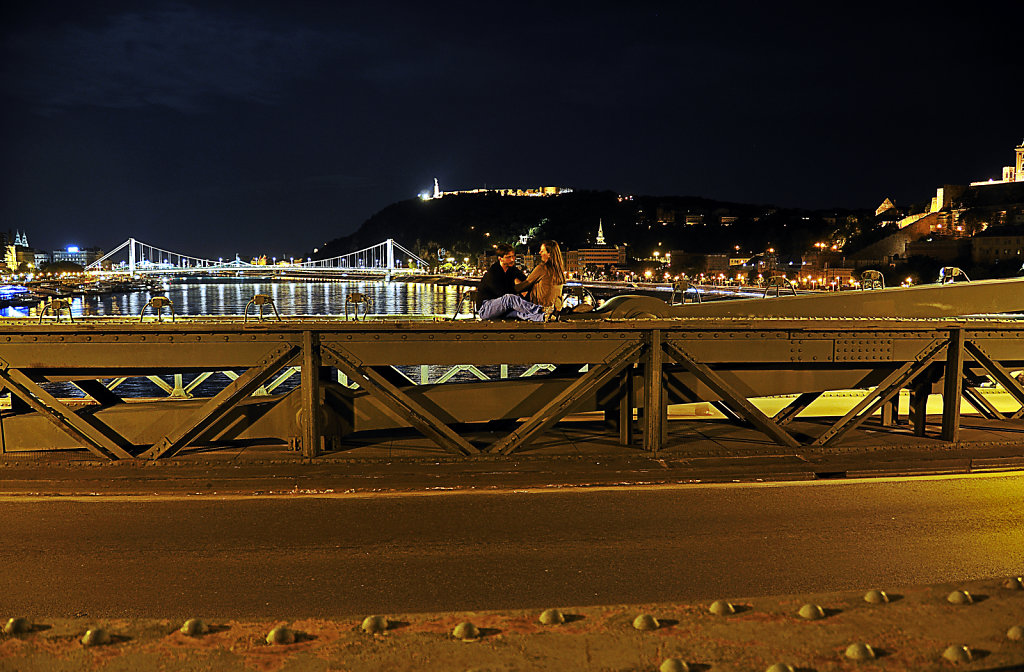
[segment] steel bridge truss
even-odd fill
[[[995,426],[1019,431],[1024,410],[1024,388],[1012,372],[1024,366],[1024,326],[1012,320],[636,320],[538,324],[491,322],[341,322],[322,319],[295,319],[277,323],[243,323],[237,320],[199,318],[175,323],[135,323],[107,320],[37,325],[12,320],[0,323],[0,385],[12,395],[12,408],[0,415],[0,436],[4,450],[84,448],[105,459],[165,459],[187,449],[204,449],[237,440],[291,443],[309,459],[361,432],[416,429],[443,451],[454,456],[520,453],[571,413],[600,410],[613,440],[652,453],[687,450],[669,439],[667,405],[709,401],[733,423],[756,430],[784,451],[809,455],[847,450],[853,431],[867,423],[874,433],[929,436],[928,395],[941,393],[942,406],[935,446],[960,445],[962,401]],[[128,377],[175,376],[178,390],[184,375],[195,375],[190,389],[213,371],[229,371],[229,383],[209,398],[140,401],[118,396],[118,382]],[[538,361],[550,364],[542,374],[516,379],[416,384],[393,367],[436,365],[446,367],[518,366],[538,374]],[[843,415],[809,422],[797,416],[826,391],[865,390],[864,397]],[[501,419],[512,429],[499,439],[482,443],[473,427]],[[771,416],[761,411],[750,399],[794,394],[789,404]],[[78,401],[58,398],[46,388],[57,382],[74,382],[88,397]],[[984,391],[998,385],[1013,400],[1013,409],[997,408]],[[895,401],[905,388],[910,397],[908,418],[900,424]],[[300,385],[282,395],[273,392],[298,367]]]
[[[392,239],[389,239],[375,245],[353,252],[324,259],[303,262],[300,266],[308,269],[365,270],[385,270],[389,271],[404,270],[423,270],[429,267],[428,263]]]
[[[401,270],[411,272],[426,270],[429,264],[392,239],[346,254],[319,260],[310,260],[286,266],[260,265],[242,261],[237,255],[229,261],[205,259],[167,250],[130,238],[86,267],[90,271],[102,271],[106,265],[132,273],[219,273],[258,270],[264,272],[276,272],[312,270],[340,270],[352,272],[387,272]]]

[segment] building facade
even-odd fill
[[[616,245],[614,246],[602,246],[568,251],[566,255],[566,263],[569,271],[577,275],[578,277],[598,272],[624,268],[627,263],[627,249],[625,245]]]
[[[1024,250],[1024,227],[1014,227],[1001,228],[998,235],[990,235],[992,230],[971,239],[971,257],[973,262],[979,264],[990,264],[998,262],[1004,262],[1009,259],[1024,261],[1022,254]]]
[[[80,265],[84,267],[96,261],[103,256],[104,252],[101,248],[80,248],[76,246],[70,246],[63,250],[54,250],[51,255],[51,260],[53,263],[68,262]]]

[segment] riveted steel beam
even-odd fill
[[[711,368],[705,364],[697,361],[673,342],[666,342],[661,345],[671,357],[718,394],[730,409],[781,445],[793,448],[800,448],[800,442],[788,432],[759,410]]]
[[[489,452],[501,454],[510,454],[527,445],[533,437],[549,428],[565,416],[582,397],[591,393],[599,386],[620,373],[628,366],[636,362],[644,347],[640,342],[625,343],[605,360],[593,366],[521,425],[508,435],[491,446]]]
[[[464,455],[479,454],[478,449],[456,433],[421,404],[411,398],[400,389],[371,367],[364,366],[361,360],[340,344],[335,343],[330,345],[322,344],[321,348],[325,361],[339,369],[352,380],[358,382],[369,394],[369,400],[381,410],[401,422],[408,422],[446,451]]]
[[[295,356],[298,347],[292,344],[281,344],[267,353],[251,368],[232,382],[206,403],[187,421],[168,434],[164,438],[142,454],[143,458],[154,459],[171,456],[197,438],[235,404],[249,396],[262,385],[273,377],[284,366],[288,365]]]

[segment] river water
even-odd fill
[[[352,294],[365,294],[370,300],[372,313],[393,315],[453,315],[464,287],[417,283],[352,280],[325,282],[285,281],[238,281],[211,279],[204,280],[168,281],[160,290],[93,296],[74,296],[70,307],[73,316],[139,316],[152,296],[165,296],[171,301],[176,315],[241,315],[255,294],[269,295],[281,316],[306,315],[344,315],[346,298]],[[7,307],[0,314],[12,317],[23,316],[30,317],[38,314],[35,307]],[[260,308],[251,306],[248,313],[257,315]],[[265,316],[274,314],[269,305],[264,311]],[[145,313],[152,315],[154,310],[150,307]],[[349,305],[349,313],[356,307]]]
[[[463,292],[469,287],[371,280],[354,280],[323,282],[226,280],[222,279],[170,281],[157,290],[94,296],[74,296],[71,301],[72,316],[139,316],[153,296],[165,296],[171,301],[176,316],[203,315],[242,315],[253,296],[259,294],[270,295],[281,317],[301,315],[344,315],[346,298],[352,294],[362,294],[370,299],[370,313],[393,315],[454,315]],[[538,371],[536,367],[497,366],[473,367],[469,363],[461,367],[395,367],[414,382],[468,381],[486,378],[517,376]],[[128,397],[166,396],[167,392],[154,378],[139,377],[118,383],[116,393]],[[197,397],[211,396],[224,387],[231,379],[218,373],[187,392]],[[44,384],[51,392],[63,397],[82,397],[83,392],[70,383]],[[196,374],[186,374],[177,380],[168,375],[157,376],[168,387],[187,387],[196,378]],[[4,316],[35,318],[38,308],[9,307],[2,310]],[[300,381],[297,374],[289,377],[269,392],[281,393],[293,388]],[[263,317],[273,319],[273,309],[265,307]],[[259,307],[249,306],[249,317],[259,314]],[[145,314],[151,318],[155,312],[149,307]],[[356,309],[350,304],[349,315]]]

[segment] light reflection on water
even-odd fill
[[[71,298],[71,311],[74,316],[138,316],[153,296],[165,296],[170,299],[176,315],[242,315],[253,294],[268,294],[282,316],[297,315],[340,315],[345,313],[345,298],[354,293],[365,294],[372,301],[372,313],[393,315],[414,315],[453,314],[464,287],[416,283],[352,280],[336,282],[282,282],[260,281],[251,282],[197,281],[173,282],[154,292],[139,292],[98,296],[76,296]],[[38,316],[38,307],[0,308],[0,316]],[[250,306],[249,312],[258,314],[259,308]],[[146,308],[146,314],[153,314],[153,308]],[[274,313],[268,306],[265,315]]]
[[[176,315],[242,315],[254,294],[269,294],[282,317],[294,315],[344,315],[346,296],[356,292],[370,297],[373,313],[392,315],[452,315],[466,287],[361,280],[334,282],[228,282],[220,281],[198,282],[171,282],[158,291],[98,296],[72,297],[71,308],[73,316],[138,316],[153,296],[166,296],[171,300]],[[164,397],[167,393],[145,378],[130,378],[117,388],[117,394],[127,397]],[[215,374],[192,391],[195,397],[212,396],[227,384],[228,378]],[[59,397],[83,397],[81,390],[69,383],[52,383],[43,386]],[[38,308],[6,308],[2,315],[33,317],[38,315]],[[299,375],[293,375],[274,392],[281,393],[294,388],[299,382]],[[429,366],[428,380],[435,381],[447,372],[447,367]],[[414,381],[421,381],[420,367],[397,367]],[[463,372],[453,377],[454,381],[477,380],[473,373]],[[491,377],[499,376],[499,367],[483,367],[484,372]],[[186,386],[197,374],[185,374],[182,381]],[[175,377],[165,374],[161,379],[173,386]],[[510,367],[509,373],[514,376],[522,373],[521,367]],[[259,307],[249,306],[249,316],[259,315]],[[263,316],[273,318],[273,309],[266,307]],[[153,308],[146,308],[146,315],[153,316]]]

